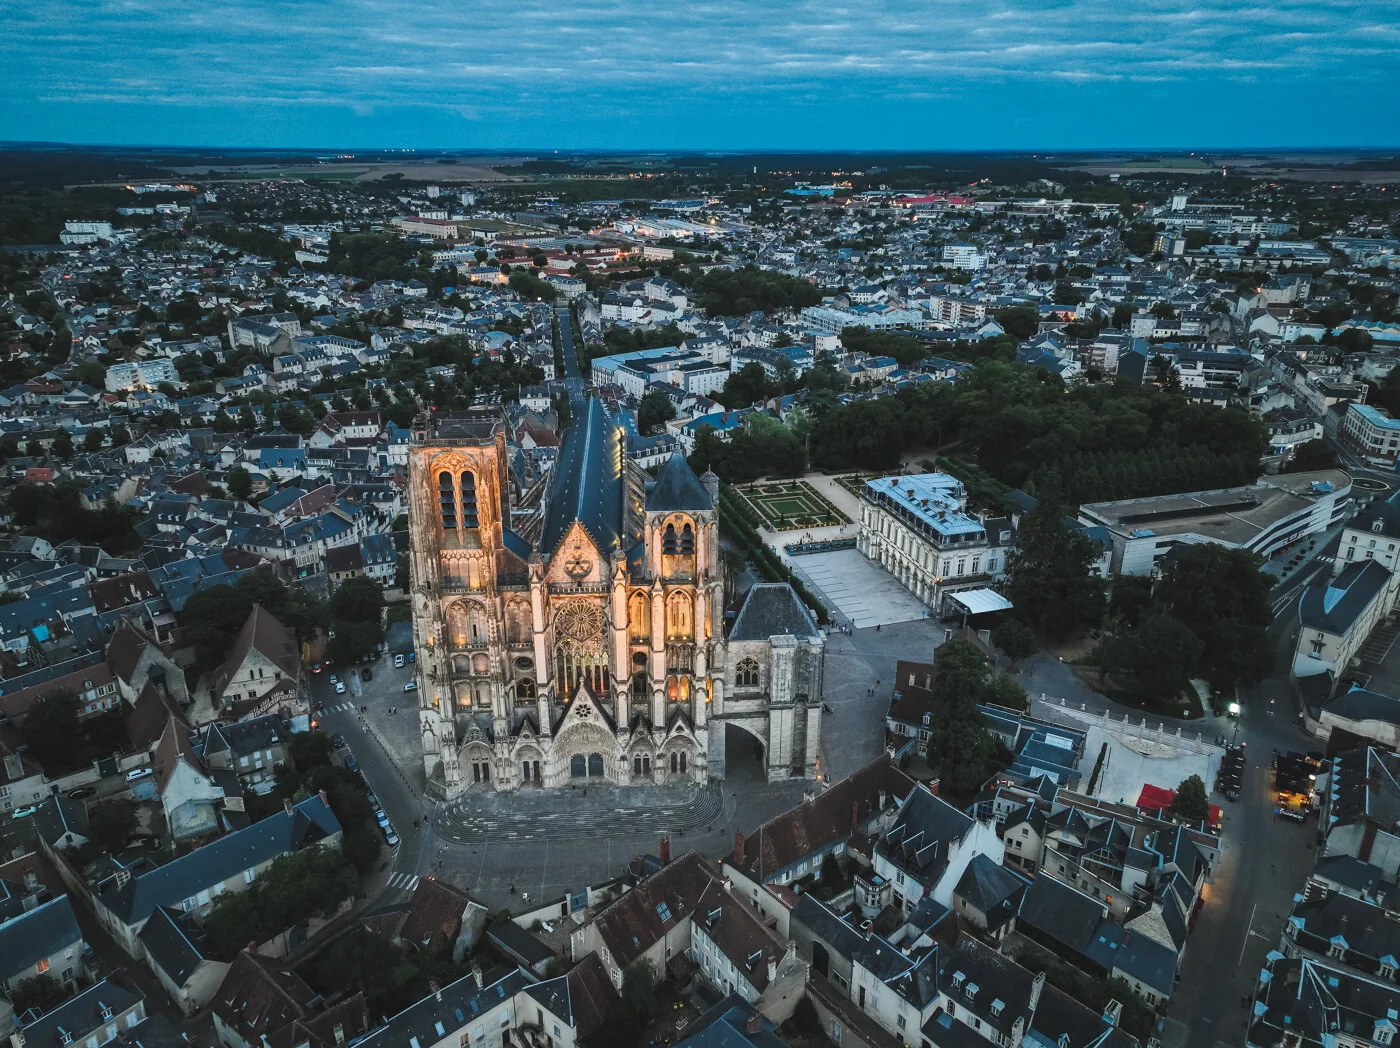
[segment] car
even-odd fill
[[[366,668],[361,671],[361,677],[363,681],[368,682],[372,680],[372,671],[368,668]]]
[[[337,681],[335,684],[335,692],[337,695],[346,693],[346,687],[344,682]]]
[[[21,808],[15,809],[11,814],[12,819],[19,819],[33,815],[37,810],[37,806],[29,806]]]
[[[417,690],[418,686],[416,680],[410,680],[403,685],[403,691],[408,692]]]
[[[414,651],[410,651],[407,656],[407,661],[410,663],[414,663],[416,660],[416,654]]]
[[[395,668],[403,668],[405,665],[405,656],[402,654],[396,654],[394,658],[394,664]]]
[[[372,807],[378,807],[378,803],[376,795],[375,795],[372,790],[367,793],[367,801],[370,803]]]
[[[383,830],[386,840],[387,845],[392,848],[397,846],[400,842],[399,838],[391,826],[384,826]]]
[[[333,749],[341,749],[346,747],[346,742],[343,736],[338,733],[334,733],[331,738]]]
[[[375,817],[380,826],[387,826],[389,822],[387,814],[382,808],[377,808],[375,812]]]
[[[85,787],[80,787],[71,791],[68,795],[70,799],[83,799],[89,797],[95,796],[98,792],[96,787],[87,786]]]
[[[358,770],[358,763],[352,752],[346,756],[345,767],[353,772]]]
[[[129,783],[138,781],[152,775],[154,771],[149,767],[145,767],[131,770],[126,774],[126,781]]]
[[[313,673],[321,673],[323,668],[322,664],[318,662],[313,665],[312,669]]]

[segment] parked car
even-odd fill
[[[416,661],[416,654],[414,651],[410,651],[407,656],[408,663],[412,663]]]
[[[405,665],[405,656],[402,654],[396,654],[394,658],[394,664],[395,668],[403,668]]]
[[[408,692],[417,690],[417,685],[416,680],[411,680],[403,685],[403,691]]]
[[[386,841],[389,847],[396,847],[400,842],[399,838],[391,826],[383,827]]]
[[[68,795],[70,799],[83,799],[89,797],[95,796],[98,792],[96,787],[87,786],[85,787],[80,787],[71,791]]]
[[[126,774],[126,781],[129,783],[135,782],[150,776],[154,773],[150,767],[146,767],[131,770]]]
[[[346,687],[344,682],[337,681],[335,684],[335,692],[337,695],[346,693]]]
[[[37,806],[29,806],[16,809],[12,812],[12,819],[19,819],[33,815],[37,810]]]
[[[331,736],[333,749],[340,749],[345,748],[346,744],[344,737],[340,733],[336,733]]]
[[[346,758],[345,765],[350,771],[358,771],[358,763],[352,752],[348,753]]]
[[[366,668],[361,671],[361,677],[364,682],[368,682],[372,680],[372,671],[368,668]]]

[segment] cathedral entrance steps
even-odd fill
[[[679,832],[707,828],[723,815],[723,800],[718,782],[699,786],[677,787],[641,786],[629,787],[589,786],[586,797],[582,790],[529,793],[467,795],[440,807],[431,822],[438,835],[458,843],[481,841],[569,840]]]

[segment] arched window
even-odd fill
[[[668,523],[663,534],[662,547],[662,551],[663,555],[676,555],[678,552],[678,541],[675,529],[674,524]]]
[[[758,664],[753,658],[744,658],[736,666],[735,682],[737,687],[757,687],[759,683],[760,669]]]
[[[512,646],[522,646],[530,643],[532,631],[531,615],[529,605],[521,600],[513,600],[506,605],[506,624],[507,642]]]
[[[633,675],[631,682],[631,697],[633,701],[645,701],[649,695],[649,684],[648,675],[644,672],[638,672]]]
[[[695,537],[694,532],[690,524],[686,523],[683,527],[680,537],[679,544],[679,551],[682,556],[693,556],[695,553]]]
[[[636,641],[643,641],[650,638],[651,630],[651,600],[646,594],[639,592],[633,594],[629,600],[628,609],[628,631],[631,638]]]
[[[463,528],[475,528],[479,526],[476,495],[476,488],[474,475],[470,472],[462,472],[460,478]]]
[[[666,607],[667,611],[666,635],[669,640],[689,640],[692,635],[692,617],[693,611],[690,597],[684,593],[673,593],[668,599]]]
[[[453,486],[452,475],[445,471],[440,473],[438,480],[440,509],[443,529],[455,529],[457,525],[457,519]]]

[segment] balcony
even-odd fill
[[[483,585],[471,586],[467,580],[458,576],[444,576],[439,580],[438,587],[440,592],[449,594],[470,593],[486,594],[486,589]]]
[[[563,595],[590,594],[608,594],[611,590],[611,584],[607,582],[550,582],[548,586],[550,594]]]

